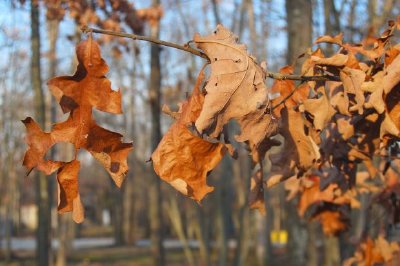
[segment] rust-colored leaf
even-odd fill
[[[23,165],[30,170],[36,167],[48,175],[58,169],[58,179],[60,192],[59,212],[73,211],[74,220],[78,222],[83,221],[83,207],[80,201],[77,182],[79,167],[79,162],[75,159],[71,162],[60,162],[48,160],[44,158],[48,150],[58,142],[71,142],[75,147],[75,158],[79,149],[86,149],[102,164],[112,177],[116,185],[120,187],[128,170],[127,157],[132,147],[132,143],[123,143],[121,134],[110,131],[97,125],[92,116],[92,109],[95,108],[101,111],[117,114],[121,114],[121,91],[113,91],[109,80],[104,76],[108,71],[108,66],[101,57],[99,45],[90,38],[80,43],[76,49],[77,56],[79,63],[76,73],[72,76],[63,76],[54,78],[48,81],[50,90],[59,103],[64,113],[71,113],[66,121],[54,125],[49,133],[44,133],[33,119],[29,117],[23,121],[27,129],[27,141],[29,146],[24,158]]]
[[[259,213],[265,214],[264,194],[263,181],[263,176],[262,171],[260,168],[257,172],[252,175],[250,185],[249,201],[249,205],[251,209],[257,209],[261,212]]]
[[[324,234],[328,236],[332,236],[336,235],[341,232],[345,231],[349,226],[349,222],[347,218],[346,220],[339,211],[335,211],[325,210],[313,216],[313,219],[318,221],[321,223]]]
[[[204,96],[200,91],[200,86],[203,79],[203,75],[201,71],[195,87],[190,98],[181,104],[181,109],[177,115],[177,120],[170,128],[161,141],[152,155],[153,166],[155,171],[161,178],[183,194],[192,198],[200,202],[208,192],[213,191],[213,187],[208,186],[206,181],[207,175],[221,160],[226,150],[223,144],[217,143],[212,143],[201,138],[192,133],[187,127],[191,125],[198,117],[204,101]]]

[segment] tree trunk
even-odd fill
[[[228,187],[229,181],[232,175],[232,162],[230,158],[226,157],[221,161],[221,166],[218,172],[218,187],[216,191],[217,201],[217,225],[218,229],[217,233],[218,235],[217,239],[218,247],[218,266],[224,266],[228,264],[228,228],[229,218],[230,212],[227,198],[229,191]]]
[[[196,203],[194,208],[195,208],[197,219],[196,218],[197,221],[194,226],[195,235],[199,242],[200,255],[201,259],[201,264],[199,265],[203,265],[207,266],[211,265],[210,256],[209,234],[207,233],[209,232],[208,228],[206,224],[204,211],[201,206],[200,206]]]
[[[217,0],[210,0],[212,1],[212,5],[214,17],[216,24],[220,24],[221,23],[221,19],[220,18],[218,9]]]
[[[340,266],[341,260],[341,256],[339,246],[339,241],[337,237],[333,236],[325,236],[324,241],[324,250],[325,248],[324,265],[327,266]]]
[[[259,56],[259,52],[257,42],[257,33],[255,23],[255,16],[254,11],[253,0],[246,0],[247,4],[247,9],[249,28],[250,32],[251,48],[251,53],[255,55],[258,59]]]
[[[186,258],[188,262],[188,265],[192,266],[196,265],[195,262],[191,248],[190,248],[187,236],[186,236],[182,221],[181,215],[179,211],[178,203],[175,195],[172,195],[170,198],[168,210],[168,214],[170,218],[172,226],[173,226],[178,237],[183,246],[183,250]]]
[[[37,247],[36,264],[39,266],[45,266],[49,265],[49,256],[51,251],[50,238],[51,223],[50,204],[51,199],[49,193],[49,186],[47,177],[41,173],[37,172],[35,177],[38,211],[38,225],[36,237]],[[39,125],[44,129],[46,125],[45,120],[45,103],[43,91],[41,85],[40,51],[39,8],[38,1],[31,1],[31,50],[32,54],[31,63],[31,82],[34,93],[34,99],[35,117]]]
[[[379,15],[378,11],[379,3],[377,0],[369,0],[368,3],[368,14],[369,26],[368,33],[371,34],[378,36],[379,34],[380,29],[389,19],[394,5],[396,1],[397,0],[386,0],[381,2],[383,2],[383,6],[382,11]]]
[[[308,221],[307,224],[307,233],[308,237],[307,242],[307,266],[318,266],[319,264],[319,260],[318,256],[317,247],[316,245],[318,241],[318,235],[317,233],[319,225],[317,221]]]
[[[151,177],[152,178],[150,188],[150,207],[149,205],[150,212],[151,242],[151,250],[154,262],[154,265],[165,265],[165,256],[163,244],[163,229],[162,212],[161,189],[161,183],[159,178],[153,171]],[[152,132],[151,133],[151,145],[152,151],[156,149],[161,139],[160,107],[161,95],[161,77],[160,54],[160,49],[159,45],[151,44],[151,68],[149,90],[149,99],[151,111]],[[150,29],[150,36],[158,39],[160,34],[160,26],[159,22],[152,23]],[[156,6],[160,4],[160,0],[152,0],[152,5]]]
[[[301,67],[301,62],[296,58],[301,54],[305,52],[311,45],[312,39],[312,0],[300,0],[296,1],[286,0],[287,30],[288,37],[287,48],[287,63],[291,64],[295,62],[295,72],[299,74]],[[305,265],[306,246],[303,240],[307,239],[307,231],[304,224],[303,225],[301,219],[297,214],[297,208],[293,205],[296,204],[292,201],[286,205],[288,212],[288,221],[289,237],[288,241],[289,257],[291,258],[291,262],[295,265]]]
[[[249,223],[250,214],[248,204],[248,199],[250,188],[250,178],[251,174],[250,165],[251,163],[247,155],[239,156],[239,160],[236,161],[233,168],[233,172],[234,176],[238,183],[238,190],[239,204],[240,208],[238,216],[238,226],[239,226],[236,240],[237,244],[236,251],[233,264],[237,266],[244,265],[248,250]],[[244,178],[245,182],[239,182],[243,180]]]
[[[333,35],[331,36],[338,34],[340,31],[340,24],[338,12],[335,6],[335,4],[333,0],[324,0],[324,9],[325,35]],[[332,54],[333,52],[333,45],[331,44],[327,44],[327,50],[328,54]]]
[[[288,38],[287,49],[287,63],[291,64],[296,61],[295,68],[297,72],[300,68],[301,64],[297,58],[300,54],[305,52],[307,48],[311,46],[312,38],[312,0],[300,0],[296,1],[286,0],[287,29]]]
[[[119,189],[120,188],[116,187],[112,180],[110,180],[110,185],[113,186],[112,192],[114,200],[113,199],[112,216],[112,221],[114,236],[114,242],[116,246],[120,246],[124,244],[124,237],[123,216],[123,203],[124,205],[123,199],[126,184]]]
[[[59,27],[60,21],[58,18],[52,19],[47,18],[47,30],[49,42],[49,47],[48,78],[56,77],[57,71],[57,51],[56,46],[59,33]],[[56,253],[55,264],[57,266],[65,266],[66,262],[65,241],[66,241],[65,234],[65,230],[61,229],[60,232],[58,229],[62,222],[62,218],[57,218],[56,229],[58,241],[58,248]],[[55,98],[49,95],[50,107],[50,123],[48,123],[48,127],[51,127],[52,124],[56,123],[57,117],[57,113],[58,104]],[[53,191],[55,187],[56,174],[55,173],[50,177],[49,186],[49,190]],[[59,151],[54,146],[50,151],[50,155],[52,160],[56,160],[57,154]],[[53,262],[53,256],[51,256],[50,261]],[[52,210],[52,201],[49,206]]]

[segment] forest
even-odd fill
[[[36,265],[40,266],[167,265],[212,266],[267,265],[347,266],[400,265],[400,1],[394,0],[137,0],[0,0],[0,50],[3,55],[0,67],[0,266]]]

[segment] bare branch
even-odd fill
[[[129,38],[135,40],[140,40],[145,41],[164,46],[170,47],[184,51],[200,57],[210,61],[206,54],[187,45],[183,46],[175,43],[164,41],[151,37],[133,34],[128,33],[105,30],[92,28],[84,26],[80,29],[85,33],[89,33],[90,32],[109,35],[120,37]],[[339,77],[335,76],[327,76],[329,75],[321,76],[313,76],[291,75],[286,75],[278,73],[268,72],[266,74],[267,77],[278,80],[288,80],[311,81],[340,81]]]
[[[139,35],[126,33],[122,32],[118,32],[106,30],[97,29],[84,26],[80,29],[85,33],[91,33],[89,32],[97,33],[114,36],[128,38],[135,40],[140,40],[145,41],[164,46],[170,47],[188,52],[192,54],[203,58],[207,60],[209,60],[207,56],[203,53],[202,52],[191,47],[187,45],[183,46],[178,44],[160,40],[155,38]]]

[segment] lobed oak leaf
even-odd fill
[[[303,102],[304,110],[313,116],[313,122],[314,128],[318,131],[316,132],[321,132],[322,130],[327,124],[331,119],[335,112],[335,111],[329,102],[329,101],[325,93],[324,87],[320,87],[318,90],[321,96],[319,98],[315,99],[308,99]]]
[[[361,87],[364,82],[366,75],[364,71],[347,67],[344,67],[340,72],[340,79],[342,80],[344,89],[346,93],[352,94],[355,95],[356,105],[350,107],[348,111],[358,111],[359,115],[363,113],[363,107],[365,100],[364,93],[361,89]]]
[[[203,79],[203,72],[201,72],[198,78],[194,89],[189,99],[181,104],[181,110],[176,114],[177,119],[164,136],[151,157],[155,171],[161,178],[183,194],[200,202],[205,195],[214,190],[214,188],[207,185],[206,179],[209,172],[215,168],[225,154],[226,148],[223,144],[217,143],[212,143],[197,136],[186,127],[191,125],[197,118],[201,111],[204,100],[204,96],[200,91],[200,86]]]
[[[336,44],[340,46],[342,45],[343,33],[339,33],[338,35],[334,36],[325,35],[323,36],[318,37],[314,43],[329,43]]]
[[[371,80],[363,82],[361,86],[361,89],[365,92],[373,93],[376,89],[382,85],[383,77],[384,75],[384,71],[379,71],[374,75],[372,76]]]
[[[223,128],[231,119],[235,119],[239,124],[241,131],[240,135],[236,136],[236,140],[240,142],[247,142],[252,152],[253,160],[257,162],[261,160],[263,155],[259,149],[265,150],[262,146],[268,138],[276,133],[277,123],[270,113],[270,103],[267,88],[264,81],[265,74],[262,68],[256,63],[254,58],[247,53],[245,46],[238,43],[235,35],[219,24],[213,34],[206,36],[195,35],[193,39],[199,49],[201,49],[210,59],[211,73],[209,78],[205,87],[206,94],[203,108],[195,123],[197,130],[202,134],[206,134],[213,138],[217,138],[221,133]]]
[[[385,75],[383,78],[383,85],[382,83],[384,94],[389,94],[393,87],[394,88],[400,81],[400,57],[398,54],[395,58],[386,69],[385,71]]]
[[[334,236],[348,229],[349,225],[349,223],[348,219],[345,219],[342,214],[338,211],[334,211],[326,210],[327,211],[322,211],[313,216],[312,220],[316,220],[321,223],[324,234],[328,236]]]
[[[400,52],[400,46],[399,44],[395,45],[395,46],[390,48],[386,51],[385,56],[384,62],[385,66],[386,66],[390,65]]]
[[[336,235],[345,230],[349,227],[349,220],[341,208],[341,206],[348,206],[351,202],[351,198],[346,195],[341,195],[339,188],[337,184],[332,183],[322,190],[320,188],[320,181],[318,176],[311,176],[302,179],[313,182],[308,187],[303,185],[303,190],[300,196],[298,207],[299,214],[304,217],[307,212],[312,219],[318,220],[322,225],[323,230],[326,235]]]
[[[364,107],[368,109],[370,108],[374,108],[377,112],[379,114],[380,114],[384,113],[385,109],[385,104],[383,98],[383,87],[381,86],[379,86],[376,90],[372,92],[367,100],[364,105]]]
[[[294,107],[298,105],[308,98],[310,91],[310,87],[308,83],[304,83],[296,87],[293,80],[275,80],[271,88],[271,93],[280,95],[271,101],[274,108],[273,113],[275,117],[280,118],[281,116],[281,110],[286,107],[289,108]],[[279,72],[281,74],[293,74],[293,66],[288,65],[280,69]]]
[[[81,202],[79,193],[78,176],[79,171],[80,167],[80,161],[74,160],[66,163],[58,170],[57,176],[58,186],[58,209],[59,213],[70,212],[72,211],[73,220],[78,223],[83,222],[84,218],[84,210]]]
[[[324,58],[316,56],[311,56],[311,61],[319,65],[324,65],[340,67],[346,65],[347,62],[349,58],[349,56],[344,54],[336,54],[331,57],[325,58]]]
[[[258,169],[251,177],[250,188],[250,192],[248,197],[249,205],[251,209],[257,209],[259,210],[261,214],[265,214],[266,211],[264,201],[263,174],[261,169]]]
[[[310,188],[305,188],[302,194],[301,195],[299,202],[298,209],[300,215],[303,216],[308,208],[312,205],[321,202],[333,202],[335,198],[335,196],[334,191],[338,188],[336,184],[330,184],[328,187],[321,191],[319,185],[319,177],[315,176],[311,176],[311,177],[306,178],[314,183],[313,184]]]
[[[28,169],[28,173],[32,171],[35,168],[43,172],[47,175],[49,175],[55,171],[63,165],[64,163],[50,160],[45,160],[45,156],[47,152],[54,144],[54,142],[50,133],[43,132],[40,127],[31,117],[27,117],[23,122],[27,130],[26,141],[28,145],[28,149],[25,154],[23,161],[23,165]]]
[[[347,140],[354,135],[355,129],[354,131],[354,126],[351,122],[350,118],[345,116],[338,116],[336,119],[337,127],[338,131],[341,135],[343,139],[343,140]]]
[[[282,118],[287,120],[287,129],[293,141],[294,147],[297,152],[296,159],[296,163],[297,167],[303,171],[305,171],[314,165],[320,157],[319,151],[315,149],[316,144],[312,138],[308,135],[306,133],[304,129],[304,123],[303,118],[301,113],[293,110],[287,109],[287,117]]]
[[[399,129],[391,118],[386,112],[384,115],[384,118],[381,124],[380,129],[380,138],[383,139],[383,137],[387,135],[391,135],[396,137],[400,137],[400,131]],[[398,117],[398,114],[397,115]]]
[[[55,144],[61,142],[68,142],[73,144],[75,148],[75,158],[77,155],[77,151],[82,148],[90,152],[105,168],[111,176],[117,186],[120,187],[128,170],[127,159],[128,154],[132,148],[132,143],[123,143],[121,134],[107,130],[97,125],[93,118],[92,111],[93,107],[101,111],[117,114],[121,114],[121,91],[113,91],[109,80],[104,76],[108,71],[108,66],[101,57],[99,45],[90,38],[82,42],[76,47],[76,51],[79,64],[77,70],[73,76],[62,76],[51,79],[48,83],[51,92],[58,101],[64,113],[71,113],[66,121],[54,124],[50,132],[46,134],[30,117],[23,121],[27,129],[27,141],[29,146],[24,158],[23,165],[30,170],[35,167],[48,174],[58,169],[58,178],[60,193],[60,200],[58,208],[60,212],[73,211],[73,217],[76,222],[83,222],[83,207],[80,200],[77,183],[79,167],[79,162],[75,159],[70,162],[57,162],[44,159],[45,154]]]

